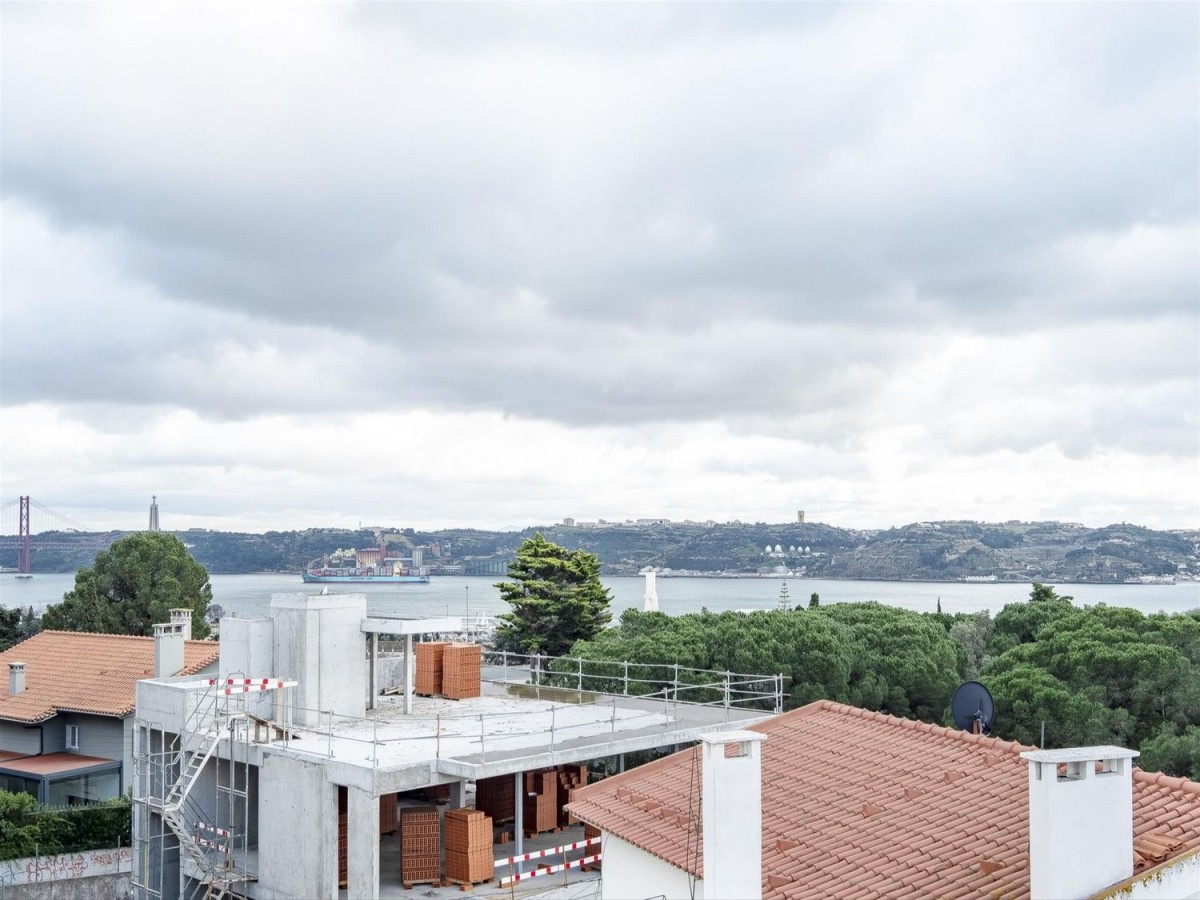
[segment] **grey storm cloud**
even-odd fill
[[[108,283],[64,284],[51,312],[33,284],[6,326],[42,326],[79,354],[71,375],[5,338],[4,400],[172,402],[226,418],[355,403],[493,410],[572,424],[734,418],[781,434],[797,427],[834,445],[880,410],[891,374],[936,352],[950,334],[1018,336],[1044,326],[1159,321],[1175,334],[1195,328],[1200,287],[1194,259],[1200,186],[1196,5],[889,6],[790,4],[536,7],[381,4],[306,6],[274,20],[246,8],[45,7],[5,4],[2,186],[5,202],[67,236],[102,244]],[[1182,346],[1170,362],[1143,347],[1103,360],[1076,348],[1082,366],[1125,384],[1183,381],[1174,399],[1193,400],[1197,350]],[[1100,440],[1099,409],[1077,412],[1084,443]],[[946,436],[960,447],[983,446],[994,434]]]

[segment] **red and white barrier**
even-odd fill
[[[560,855],[565,852],[600,844],[601,837],[593,837],[585,840],[553,848],[528,853],[504,859],[495,860],[495,868],[544,857]]]
[[[226,695],[240,693],[259,692],[296,686],[298,682],[279,679],[238,679],[228,678],[222,681],[218,679],[208,679],[207,685],[211,687],[218,687]]]
[[[500,888],[539,876],[554,874],[573,868],[601,861],[602,853],[597,854],[566,863],[538,869],[532,872],[516,874],[502,878],[499,883]]]

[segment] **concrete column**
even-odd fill
[[[348,869],[347,897],[351,900],[371,900],[379,896],[379,798],[373,794],[354,787],[347,787],[347,833]]]
[[[324,900],[338,897],[337,874],[337,787],[326,780],[323,766],[319,763],[300,760],[267,751],[259,771],[259,835],[286,835],[288,839],[271,842],[270,852],[260,853],[257,896],[262,900]]]
[[[450,784],[450,791],[449,808],[454,809],[465,807],[465,789],[466,785],[465,781],[455,781]]]
[[[411,634],[405,634],[404,676],[404,714],[411,714],[413,703],[414,672],[413,659],[413,638]]]
[[[372,632],[370,636],[369,649],[369,696],[367,705],[369,709],[374,710],[376,707],[376,699],[378,695],[377,665],[378,647],[378,633]]]
[[[514,791],[514,835],[515,849],[514,856],[520,856],[524,853],[523,846],[523,829],[524,781],[523,772],[518,772],[513,775],[515,780]],[[516,868],[517,874],[525,870],[522,862],[516,862]]]

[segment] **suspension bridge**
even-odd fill
[[[27,496],[23,496],[0,505],[0,557],[7,557],[12,551],[16,550],[16,569],[18,577],[31,576],[33,559],[37,551],[95,551],[108,547],[115,537],[113,532],[97,533]]]

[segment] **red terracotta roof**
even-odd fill
[[[43,721],[61,712],[80,712],[122,717],[135,711],[135,682],[154,675],[154,638],[73,632],[43,631],[0,654],[0,719],[31,723]],[[184,648],[185,667],[179,674],[193,674],[216,662],[219,655],[219,643],[205,641],[187,641]],[[26,689],[17,696],[9,696],[8,665],[11,661],[26,663]]]
[[[109,765],[120,761],[68,752],[58,752],[54,753],[27,757],[18,761],[11,761],[0,763],[0,768],[32,775],[49,775],[102,765]]]
[[[1027,765],[1018,753],[1036,748],[820,700],[752,728],[770,736],[763,746],[763,900],[916,896],[1025,898],[1029,893]],[[575,791],[570,808],[574,815],[702,878],[698,830],[699,748],[693,748]],[[1134,770],[1135,871],[1200,847],[1200,783]]]

